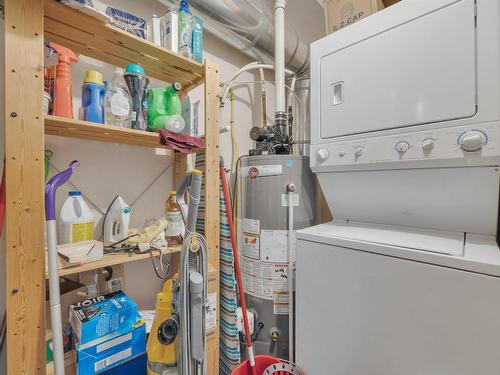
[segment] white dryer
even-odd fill
[[[314,43],[311,48],[311,167],[317,175],[335,221],[297,232],[296,273],[296,362],[309,375],[500,375],[500,252],[497,242],[500,173],[500,2],[495,0],[404,0],[395,5]]]

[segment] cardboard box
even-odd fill
[[[84,344],[113,333],[125,333],[130,331],[140,320],[140,316],[138,312],[136,303],[121,291],[83,301],[70,307],[70,316],[69,320],[78,344]]]
[[[326,28],[327,34],[337,31],[354,23],[384,8],[384,3],[380,0],[325,0],[325,7],[324,5]]]
[[[144,323],[124,333],[113,333],[85,344],[79,344],[76,346],[77,354],[77,359],[78,375],[89,375],[98,374],[120,365],[126,362],[132,363],[134,358],[142,357],[146,350],[146,327]],[[122,367],[124,371],[119,373],[134,373],[127,371],[131,369]]]

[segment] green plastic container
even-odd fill
[[[183,88],[179,82],[175,82],[169,88],[153,88],[149,90],[149,95],[148,126],[149,130],[154,131],[166,129],[176,132],[180,132],[184,127],[184,122],[181,117],[182,107],[178,92]]]

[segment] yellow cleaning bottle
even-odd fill
[[[177,315],[172,313],[173,295],[173,280],[169,279],[164,282],[162,290],[157,294],[156,309],[156,314],[147,343],[148,367],[147,371],[148,375],[159,375],[176,374],[176,363],[175,342],[179,329],[179,319]]]

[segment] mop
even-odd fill
[[[240,267],[238,250],[236,237],[233,220],[230,195],[226,173],[222,159],[220,160],[220,173],[222,184],[224,199],[226,203],[231,240],[233,251],[235,272],[237,281],[238,291],[243,318],[245,337],[249,359],[240,364],[231,374],[236,375],[305,375],[298,367],[293,364],[271,356],[263,355],[254,355],[249,326],[247,309],[244,294],[243,284]]]
[[[73,161],[69,164],[69,168],[57,174],[50,179],[46,185],[45,190],[45,207],[48,255],[49,286],[50,302],[50,311],[53,339],[53,346],[55,375],[65,375],[64,359],[64,355],[61,314],[60,295],[58,269],[57,237],[56,222],[56,190],[70,178],[75,168],[79,165],[79,161]]]

